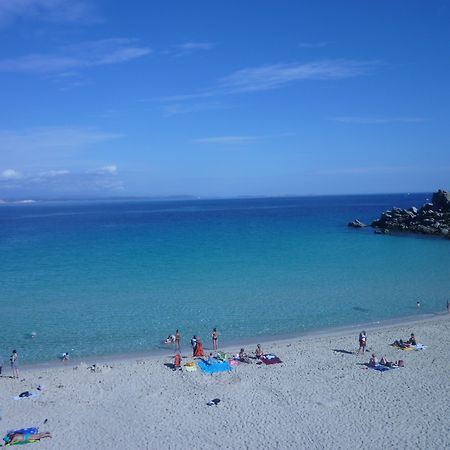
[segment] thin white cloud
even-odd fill
[[[117,175],[118,173],[118,169],[116,165],[106,165],[108,166],[104,166],[96,170],[96,173],[100,174],[104,174]]]
[[[17,179],[21,177],[21,173],[13,169],[7,169],[0,173],[0,178],[6,180],[12,180]]]
[[[299,47],[301,48],[308,49],[313,49],[322,48],[326,47],[330,45],[330,42],[326,42],[322,41],[323,42],[305,42],[299,43]]]
[[[40,21],[61,23],[80,22],[95,22],[101,20],[94,16],[91,4],[82,0],[0,0],[0,25],[5,24],[9,24],[18,20],[36,20]]]
[[[57,149],[62,150],[66,148],[77,148],[82,147],[119,138],[123,136],[122,134],[100,131],[94,128],[68,127],[37,127],[18,131],[6,130],[0,130],[0,148],[3,153],[11,152],[30,151],[50,149]]]
[[[233,93],[262,91],[280,88],[293,82],[307,80],[335,80],[355,77],[367,74],[373,69],[376,62],[343,60],[333,60],[331,61],[321,61],[306,63],[281,64],[269,65],[239,70],[230,75],[219,80],[219,85],[224,91]]]
[[[229,75],[218,80],[214,86],[194,93],[164,97],[157,100],[164,103],[183,102],[200,98],[206,98],[234,94],[247,93],[279,89],[296,82],[311,80],[316,81],[337,80],[351,78],[370,74],[381,62],[373,61],[333,60],[326,60],[306,63],[277,64],[261,66],[238,70]]]
[[[193,103],[195,104],[178,103],[168,104],[163,106],[163,115],[167,117],[174,116],[174,115],[191,113],[207,111],[223,109],[226,109],[230,107],[216,102],[210,103]]]
[[[22,72],[55,73],[71,74],[71,71],[84,68],[122,63],[133,60],[147,55],[152,52],[150,48],[139,46],[134,39],[106,39],[104,40],[85,42],[80,44],[62,47],[54,53],[44,54],[31,54],[13,58],[0,60],[0,71],[7,72]]]
[[[58,177],[70,174],[70,171],[62,169],[63,170],[52,170],[41,172],[39,174],[40,177]]]
[[[210,50],[214,48],[214,44],[210,42],[196,42],[190,41],[192,42],[186,42],[182,44],[181,44],[177,47],[181,50],[193,51],[194,50]]]
[[[7,176],[5,177],[0,174],[0,195],[4,196],[13,195],[15,196],[32,195],[42,196],[55,195],[59,197],[66,195],[99,195],[106,194],[110,195],[124,190],[124,185],[122,181],[118,176],[118,171],[117,166],[105,166],[98,170],[73,171],[63,170],[52,170],[42,171],[37,173],[33,172],[24,173],[19,176]]]
[[[426,122],[428,119],[421,117],[374,117],[352,116],[342,116],[333,118],[333,120],[341,123],[352,124],[379,124],[402,123],[415,123]]]
[[[193,140],[194,143],[205,144],[232,145],[236,145],[248,143],[252,143],[268,139],[289,137],[295,135],[292,133],[279,133],[281,134],[265,135],[234,135],[222,136],[208,137],[198,138]]]
[[[193,140],[193,142],[203,144],[211,144],[228,145],[232,144],[233,145],[247,143],[256,141],[262,138],[261,137],[255,136],[218,136],[216,137],[212,137],[198,138]]]
[[[376,174],[406,172],[411,172],[419,170],[418,168],[410,166],[364,166],[362,167],[353,167],[330,169],[323,169],[316,172],[317,175],[359,175]]]

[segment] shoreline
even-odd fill
[[[364,326],[368,332],[368,346],[364,354],[357,354],[359,325],[350,329],[279,340],[268,340],[262,349],[281,358],[280,364],[266,365],[251,358],[251,364],[240,363],[229,372],[206,374],[198,366],[196,371],[172,371],[173,355],[147,355],[142,358],[131,357],[103,364],[96,360],[98,366],[92,371],[85,363],[74,366],[73,361],[57,367],[29,370],[16,379],[3,375],[0,384],[2,422],[4,431],[33,426],[52,433],[53,439],[41,440],[39,448],[74,450],[82,448],[109,449],[183,449],[187,446],[201,450],[205,449],[254,450],[264,448],[327,450],[364,448],[370,450],[379,449],[381,433],[384,448],[391,450],[402,448],[434,449],[449,447],[447,412],[450,401],[450,387],[446,374],[450,365],[450,314],[442,314],[420,319]],[[384,372],[369,369],[367,365],[371,352],[393,361],[402,359],[405,366]],[[412,331],[426,348],[422,351],[403,351],[390,345],[396,339],[408,337]],[[20,393],[28,390],[36,393],[34,398],[17,400]],[[218,406],[208,406],[212,399],[220,399]],[[43,386],[43,390],[36,394],[37,385]],[[193,359],[184,357],[183,365]]]
[[[398,326],[420,324],[436,320],[444,320],[450,316],[446,311],[434,313],[424,313],[377,321],[331,327],[320,328],[308,331],[294,332],[288,334],[266,335],[259,337],[233,338],[221,340],[220,350],[237,353],[240,347],[271,343],[276,344],[282,344],[301,339],[336,337],[354,333],[358,334],[362,329],[374,331],[378,331]],[[50,369],[70,367],[81,364],[91,365],[95,364],[122,363],[137,360],[155,360],[161,358],[172,358],[176,350],[172,345],[165,348],[160,347],[144,352],[116,353],[97,355],[90,355],[82,357],[72,358],[66,362],[59,360],[40,361],[21,364],[19,370],[26,372],[38,369]],[[184,344],[181,348],[181,352],[184,358],[186,353],[191,353],[191,348],[189,342],[183,340]],[[203,339],[205,352],[212,351],[210,339]]]

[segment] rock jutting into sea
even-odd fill
[[[396,232],[408,232],[429,235],[440,236],[450,238],[450,192],[439,190],[433,194],[431,203],[427,203],[419,209],[414,206],[408,209],[404,209],[395,207],[383,213],[380,218],[372,222],[371,226],[375,228],[375,232],[382,233],[386,232],[385,230]]]

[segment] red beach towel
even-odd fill
[[[271,354],[267,354],[263,356],[260,359],[264,364],[269,365],[282,363],[282,360],[275,355]]]

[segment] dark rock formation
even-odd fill
[[[357,219],[353,220],[353,221],[348,223],[348,227],[358,228],[362,228],[368,226]]]
[[[372,222],[371,226],[379,230],[380,235],[386,231],[420,233],[420,234],[450,237],[450,193],[442,190],[440,190],[433,194],[432,203],[427,203],[419,209],[413,207],[408,209],[394,208],[383,213],[380,218]]]

